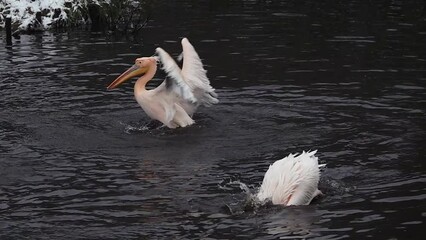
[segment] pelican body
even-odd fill
[[[290,154],[290,155],[273,163],[266,172],[261,186],[257,195],[257,199],[262,202],[269,200],[274,204],[287,206],[294,205],[308,205],[312,200],[315,197],[322,194],[320,190],[318,190],[318,184],[320,176],[320,168],[326,164],[318,165],[318,158],[313,155],[317,152],[313,151],[311,152],[304,152],[299,155]]]
[[[134,88],[135,99],[150,118],[160,121],[169,128],[184,127],[194,124],[192,116],[200,105],[209,106],[218,103],[217,95],[214,88],[211,87],[201,60],[194,48],[186,37],[181,40],[183,51],[182,55],[183,59],[182,70],[169,54],[161,48],[157,48],[156,52],[158,56],[137,58],[134,65],[122,74],[110,84],[107,88],[112,89],[124,82],[136,76],[141,76],[136,82]],[[146,85],[154,76],[157,70],[157,63],[159,60],[162,65],[162,69],[167,73],[168,77],[156,88],[149,90],[146,89]]]

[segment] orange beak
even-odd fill
[[[136,64],[134,65],[123,73],[111,83],[109,85],[107,88],[109,90],[114,88],[118,86],[122,83],[134,77],[140,76],[147,72],[148,68],[149,67],[140,67]]]

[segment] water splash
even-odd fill
[[[124,123],[120,121],[120,125],[124,126],[124,132],[128,134],[138,133],[145,132],[149,132],[153,130],[158,130],[164,127],[157,121],[144,122],[136,123]]]
[[[124,123],[120,121],[120,125],[124,126],[124,132],[128,134],[131,134],[135,132],[144,132],[148,130],[150,130],[145,126],[147,125],[139,126],[134,126],[130,124]]]
[[[258,188],[253,187],[246,184],[238,180],[228,179],[219,183],[219,188],[226,191],[230,191],[234,192],[238,190],[244,195],[244,200],[236,204],[225,204],[228,210],[232,214],[240,214],[245,212],[249,212],[256,213],[261,207],[269,205],[267,201],[260,201],[257,197]]]

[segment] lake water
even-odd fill
[[[81,31],[24,35],[10,48],[0,47],[0,239],[348,239],[423,239],[426,216],[425,115],[426,107],[426,24],[423,1],[404,2],[400,1],[351,1],[334,4],[317,1],[186,1],[159,1],[147,26],[138,38],[122,38]],[[133,98],[133,84],[129,82],[112,91],[107,91],[106,86],[141,56],[151,56],[158,45],[176,57],[181,51],[180,37],[189,38],[202,58],[212,84],[219,95],[220,103],[210,108],[201,108],[195,116],[196,124],[188,128],[172,130],[145,127],[150,121]],[[320,188],[326,196],[309,206],[246,208],[247,195],[239,186],[245,184],[255,193],[269,165],[287,154],[316,149],[320,162],[328,164],[321,176]],[[149,86],[157,86],[165,76],[160,72]]]

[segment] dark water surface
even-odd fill
[[[91,34],[87,32],[53,33],[31,36],[24,35],[9,50],[0,45],[0,239],[285,239],[306,238],[329,239],[423,239],[426,216],[426,170],[425,163],[426,31],[422,0],[404,4],[400,1],[350,1],[337,4],[294,1],[207,1],[188,1],[163,1],[153,11],[152,20],[139,38],[130,39]],[[201,108],[195,118],[196,124],[188,128],[173,130],[144,128],[149,120],[133,99],[133,84],[128,83],[113,91],[106,91],[106,86],[139,56],[151,56],[158,45],[176,56],[181,51],[179,40],[183,35],[189,38],[203,59],[213,86],[217,89],[221,103],[211,108]],[[269,164],[289,154],[317,148],[321,163],[328,163],[319,184],[326,196],[314,205],[298,207],[264,207],[256,210],[244,209],[247,194],[231,181],[240,181],[256,191]],[[164,74],[158,74],[153,86],[163,79]]]

